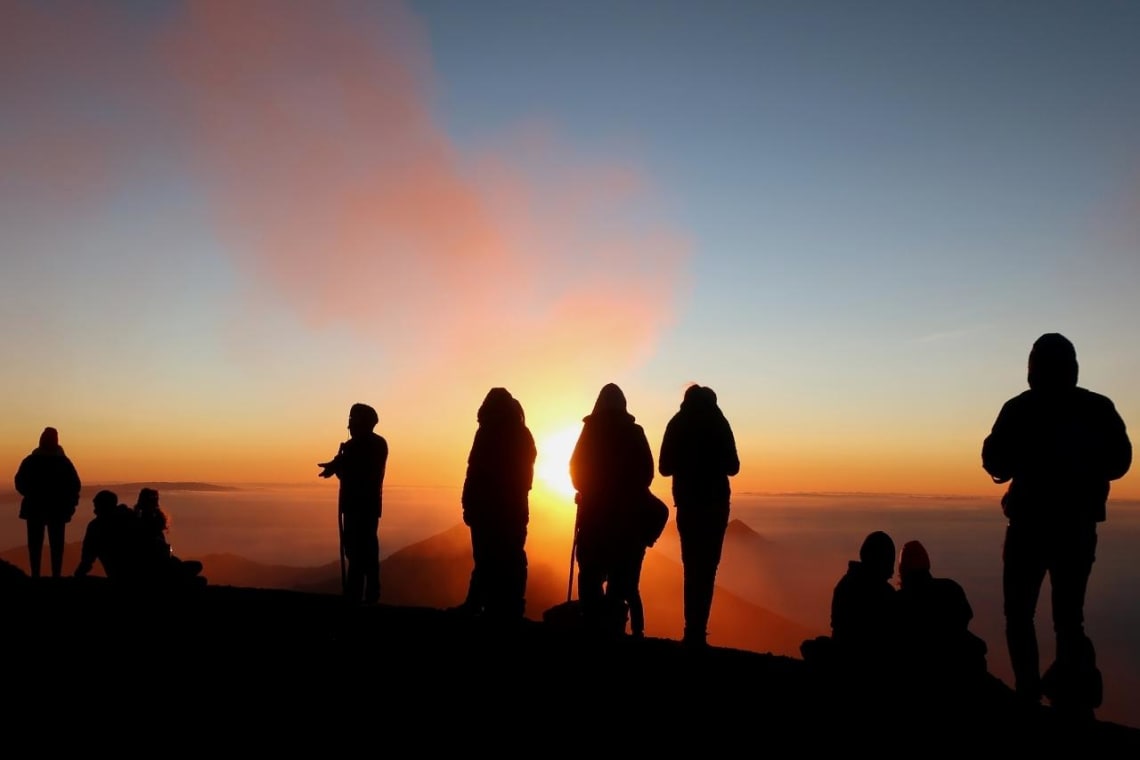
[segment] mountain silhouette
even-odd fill
[[[472,563],[469,531],[464,525],[457,526],[398,550],[381,562],[381,598],[386,604],[446,608],[461,603],[466,594]],[[710,644],[797,657],[800,643],[818,632],[748,601],[721,587],[715,596],[710,623]],[[334,594],[340,592],[340,573],[338,561],[311,568],[264,565],[226,554],[207,554],[198,557],[211,584],[261,588],[272,588]],[[642,575],[641,589],[647,617],[647,636],[680,639],[683,632],[683,573],[679,564],[653,549],[647,553]],[[540,620],[544,611],[565,600],[569,567],[555,567],[539,552],[532,552],[528,576],[526,614],[532,620]]]

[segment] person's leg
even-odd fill
[[[1057,638],[1057,659],[1062,659],[1081,650],[1085,636],[1083,609],[1086,597],[1088,582],[1095,559],[1097,540],[1095,524],[1067,531],[1064,535],[1058,535],[1054,545],[1050,565],[1054,630]]]
[[[360,602],[364,600],[366,593],[371,593],[371,588],[365,588],[373,557],[379,553],[376,543],[376,520],[347,511],[344,515],[344,539],[347,564],[347,578],[345,595],[351,602]]]
[[[41,572],[42,554],[45,530],[45,524],[39,520],[28,518],[26,522],[27,542],[29,557],[29,573],[32,578],[40,578]]]
[[[482,611],[485,604],[485,587],[483,575],[485,559],[484,555],[486,551],[484,533],[479,526],[474,524],[469,526],[472,550],[472,566],[466,599],[456,610],[471,613],[477,613]]]
[[[47,535],[49,546],[51,573],[53,578],[59,578],[62,574],[63,557],[65,546],[65,537],[66,523],[61,521],[53,521],[47,524]]]
[[[706,639],[717,570],[721,556],[728,519],[728,508],[720,506],[716,507],[694,505],[695,509],[678,511],[678,528],[681,536],[684,579],[685,639],[694,643],[703,643]]]
[[[504,613],[513,618],[521,618],[525,615],[528,570],[528,560],[526,552],[527,525],[512,525],[507,535],[507,540],[504,547],[506,563],[504,567]]]
[[[1049,689],[1051,703],[1089,708],[1099,707],[1102,699],[1101,675],[1096,665],[1095,650],[1085,631],[1083,611],[1089,579],[1094,562],[1097,540],[1095,523],[1056,533],[1051,548],[1049,569],[1054,630],[1056,638],[1055,686]]]
[[[631,563],[628,581],[627,597],[629,605],[630,625],[632,634],[636,637],[643,637],[645,629],[645,619],[644,608],[639,589],[640,577],[646,551],[642,549]]]
[[[367,603],[378,603],[380,596],[380,550],[378,536],[379,516],[371,516],[366,519],[361,538],[361,544],[364,582],[363,601]]]
[[[1041,697],[1039,652],[1034,620],[1040,590],[1046,570],[1039,531],[1011,523],[1007,528],[1003,549],[1003,605],[1006,624],[1006,637],[1017,693],[1035,701]]]

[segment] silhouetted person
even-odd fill
[[[338,453],[331,461],[317,465],[323,469],[318,476],[325,478],[336,476],[339,480],[338,507],[342,521],[342,550],[348,564],[344,593],[353,602],[376,603],[380,597],[378,528],[382,510],[382,492],[388,454],[388,445],[385,439],[373,431],[379,419],[375,408],[358,402],[351,407],[348,422],[350,439],[342,444]]]
[[[952,691],[977,679],[986,672],[986,643],[968,630],[974,613],[962,586],[952,579],[932,576],[930,559],[925,547],[917,540],[904,544],[899,561],[899,588],[897,596],[900,647],[905,663],[904,674],[931,689],[947,688]]]
[[[32,578],[40,578],[43,543],[46,529],[49,546],[51,574],[53,578],[61,577],[66,525],[72,518],[78,505],[81,485],[76,469],[59,444],[57,429],[48,426],[41,434],[39,445],[21,463],[15,476],[15,488],[23,496],[19,517],[26,521],[30,574]]]
[[[627,411],[625,396],[618,386],[611,383],[602,388],[591,413],[583,419],[583,426],[570,460],[571,480],[577,492],[576,553],[579,571],[579,597],[585,622],[596,630],[621,633],[625,629],[627,604],[640,608],[639,575],[645,548],[643,533],[645,500],[654,475],[653,456],[643,429]]]
[[[140,533],[135,513],[127,505],[119,503],[117,494],[108,490],[100,490],[93,499],[94,517],[88,524],[83,542],[80,562],[75,572],[76,577],[86,577],[93,568],[95,562],[99,561],[107,578],[117,580],[138,579],[140,552]]]
[[[677,526],[680,537],[684,579],[685,642],[700,645],[706,643],[708,621],[715,588],[715,580],[729,518],[731,493],[728,478],[739,473],[740,464],[732,429],[719,407],[714,390],[694,384],[686,390],[679,410],[668,423],[663,437],[659,458],[659,470],[662,476],[673,476],[672,492],[677,512]]]
[[[139,493],[134,509],[135,519],[134,532],[136,537],[138,569],[143,578],[161,584],[168,581],[204,583],[205,579],[199,577],[203,567],[201,562],[194,560],[183,560],[175,555],[167,537],[171,519],[161,506],[159,492],[152,488],[142,488]]]
[[[470,529],[474,564],[466,600],[459,609],[472,614],[485,614],[489,617],[510,619],[523,617],[527,576],[527,559],[525,548],[529,518],[529,493],[533,484],[534,466],[537,453],[533,437],[526,425],[522,406],[505,388],[491,388],[477,412],[478,427],[469,454],[462,494],[463,520]]]
[[[1078,364],[1074,345],[1062,335],[1049,332],[1036,340],[1028,357],[1028,389],[1005,403],[982,447],[982,464],[996,483],[1010,483],[1001,504],[1008,521],[1003,551],[1003,586],[1006,635],[1017,692],[1035,703],[1043,694],[1034,617],[1042,581],[1048,572],[1052,590],[1053,623],[1056,639],[1056,661],[1050,670],[1055,690],[1047,695],[1054,705],[1089,712],[1099,706],[1103,695],[1093,647],[1085,632],[1083,609],[1097,542],[1097,523],[1105,521],[1110,482],[1123,476],[1131,467],[1132,447],[1123,421],[1109,398],[1078,386]]]
[[[877,530],[866,537],[860,549],[858,561],[849,561],[847,572],[838,582],[833,592],[831,615],[832,638],[839,656],[847,662],[864,661],[870,664],[881,663],[894,653],[893,639],[896,634],[897,607],[896,592],[889,582],[894,574],[895,546],[889,535]]]

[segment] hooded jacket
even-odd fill
[[[594,537],[603,536],[621,538],[636,533],[638,511],[654,476],[653,456],[644,430],[626,410],[626,400],[619,387],[609,383],[600,392],[592,412],[583,419],[583,427],[570,459],[570,472],[572,483],[577,491],[579,535],[588,542]]]
[[[729,477],[739,473],[740,463],[732,430],[727,420],[717,404],[717,398],[712,389],[701,386],[691,386],[686,392],[679,409],[667,425],[662,441],[659,459],[659,470],[662,476],[673,476],[672,492],[676,506],[680,509],[706,504],[727,504],[730,497]]]
[[[462,494],[464,524],[526,525],[529,520],[529,493],[533,484],[534,467],[537,451],[533,437],[526,425],[522,406],[505,388],[494,388],[489,391],[477,413],[478,426],[469,455]]]
[[[23,497],[19,514],[20,519],[44,522],[69,522],[74,515],[80,498],[81,482],[74,465],[59,444],[42,440],[40,445],[22,460],[15,477],[15,488]]]
[[[1132,447],[1123,421],[1109,398],[1077,386],[1078,367],[1072,343],[1056,333],[1040,337],[1031,351],[1027,379],[1030,388],[1005,403],[982,447],[982,466],[997,483],[1011,483],[1002,500],[1003,510],[1010,521],[1059,523],[1104,522],[1111,481],[1123,477],[1131,467]]]

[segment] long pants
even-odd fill
[[[27,531],[27,543],[29,555],[30,576],[34,578],[40,578],[45,528],[49,544],[51,577],[56,578],[61,577],[65,539],[66,522],[61,521],[42,522],[38,520],[28,519],[26,527]]]
[[[474,566],[470,580],[466,606],[492,616],[507,617],[522,617],[525,611],[525,600],[528,566],[525,545],[527,534],[526,525],[506,525],[494,523],[470,525]]]
[[[684,599],[685,639],[703,641],[707,634],[707,628],[714,593],[716,576],[721,556],[729,515],[728,504],[715,505],[682,505],[677,508],[677,526],[680,537],[684,579]]]
[[[344,524],[343,534],[344,548],[347,564],[345,596],[352,601],[372,603],[378,601],[380,592],[379,579],[379,552],[378,529],[379,515],[374,515],[345,512],[343,516]]]
[[[639,590],[640,577],[646,551],[644,547],[632,549],[615,560],[611,569],[607,585],[607,595],[624,602],[628,607],[630,630],[635,635],[643,635],[645,627],[645,617],[643,605]]]
[[[1083,611],[1088,581],[1095,558],[1097,539],[1095,522],[1082,525],[1044,526],[1009,523],[1003,549],[1003,586],[1007,644],[1014,673],[1016,691],[1037,699],[1041,692],[1039,652],[1034,619],[1042,583],[1046,574],[1050,576],[1053,619],[1058,664],[1095,667],[1095,653],[1085,633]]]

